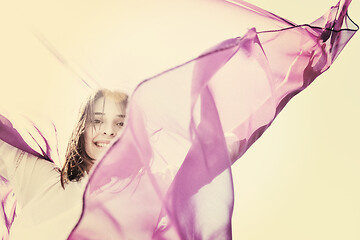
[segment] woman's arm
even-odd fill
[[[5,142],[0,139],[0,175],[4,178],[11,182],[13,179],[16,170],[25,154],[24,151],[22,151],[12,146]]]
[[[45,182],[52,181],[59,181],[59,173],[56,168],[55,164],[28,153],[10,145],[0,139],[0,175],[10,182],[18,202],[23,207],[41,190]]]

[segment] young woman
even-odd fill
[[[114,92],[107,90],[99,90],[88,98],[80,113],[80,118],[69,142],[66,154],[66,161],[61,171],[55,164],[18,149],[1,140],[0,141],[0,173],[10,184],[14,191],[17,201],[16,217],[10,231],[10,239],[66,239],[80,217],[82,206],[82,199],[84,188],[87,182],[87,176],[93,165],[109,147],[114,139],[121,134],[125,119],[128,96],[121,92]]]
[[[127,102],[127,95],[120,92],[112,92],[108,90],[99,90],[89,98],[81,112],[81,116],[69,142],[65,158],[67,159],[61,173],[61,183],[63,186],[70,181],[80,181],[89,171],[94,163],[95,160],[100,158],[102,154],[109,146],[111,142],[117,135],[120,132],[124,125]]]
[[[93,108],[85,114],[76,130],[67,155],[67,161],[61,174],[52,163],[39,160],[2,142],[2,162],[1,173],[13,183],[15,192],[19,193],[22,208],[11,231],[11,238],[19,239],[106,239],[232,239],[231,221],[234,199],[231,164],[242,156],[270,125],[291,98],[311,84],[313,80],[328,68],[358,28],[345,14],[351,1],[342,0],[326,14],[311,24],[297,25],[285,19],[239,0],[233,0],[261,18],[264,18],[274,29],[259,31],[252,28],[243,36],[225,40],[205,53],[192,60],[157,75],[139,84],[132,94],[126,125],[121,137],[100,157],[115,135],[119,135],[123,111],[115,106],[118,101],[100,97],[88,105]],[[169,166],[175,166],[175,174],[168,178],[160,173]],[[90,171],[97,157],[101,158],[96,167]],[[227,144],[232,151],[229,155]],[[229,136],[226,144],[225,135]]]

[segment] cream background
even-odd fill
[[[136,82],[195,56],[218,41],[240,35],[246,31],[246,19],[242,19],[238,12],[219,5],[216,1],[199,0],[167,1],[163,0],[139,1],[110,0],[102,1],[89,0],[65,1],[42,0],[28,1],[0,2],[0,106],[25,112],[37,112],[50,117],[58,126],[60,140],[65,142],[74,122],[79,101],[89,92],[78,82],[77,74],[90,81],[87,73],[102,83],[104,87],[113,87],[112,82],[118,81],[122,84],[116,87],[131,92]],[[360,37],[358,33],[347,46],[332,67],[315,81],[311,86],[292,100],[269,129],[233,168],[235,191],[235,205],[233,221],[233,239],[259,240],[268,239],[344,239],[351,240],[360,239],[359,143],[360,99],[358,92],[360,88],[357,56],[360,52]],[[337,1],[329,0],[295,0],[291,1],[275,0],[255,0],[251,2],[296,23],[309,23],[324,13]],[[66,60],[72,66],[70,70],[63,65],[35,38],[36,34],[43,35]],[[349,14],[355,22],[360,23],[360,1],[353,1],[350,7]]]

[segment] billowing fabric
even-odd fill
[[[309,25],[298,26],[272,14],[251,6],[242,1],[234,1],[248,7],[282,28],[276,31],[258,32],[251,28],[245,36],[224,41],[197,58],[142,82],[136,89],[132,95],[127,126],[121,138],[115,143],[98,164],[90,178],[84,197],[84,208],[82,218],[68,239],[231,239],[231,220],[233,204],[233,195],[231,169],[232,162],[241,157],[250,146],[259,138],[290,99],[309,85],[318,75],[327,70],[355,32],[354,25],[345,14],[351,1],[342,1],[321,18]],[[98,224],[100,218],[105,224]]]
[[[232,239],[231,220],[233,205],[233,188],[231,167],[262,134],[291,98],[304,89],[318,76],[328,69],[358,28],[347,16],[347,9],[351,1],[347,0],[341,1],[322,17],[308,25],[298,25],[240,0],[234,0],[234,7],[243,7],[259,18],[264,18],[275,28],[259,32],[254,28],[249,30],[244,36],[226,40],[196,58],[141,82],[132,94],[128,110],[126,126],[121,136],[96,164],[91,173],[83,198],[83,209],[79,220],[68,239]],[[18,148],[31,153],[32,149],[24,142],[13,144],[13,136],[18,137],[17,133],[3,117],[0,129],[0,138]],[[45,137],[41,142],[46,144],[40,155],[49,160],[51,149]],[[9,230],[13,211],[4,215]]]

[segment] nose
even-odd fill
[[[116,131],[114,127],[110,124],[102,124],[102,134],[108,136],[115,137],[117,132]]]

